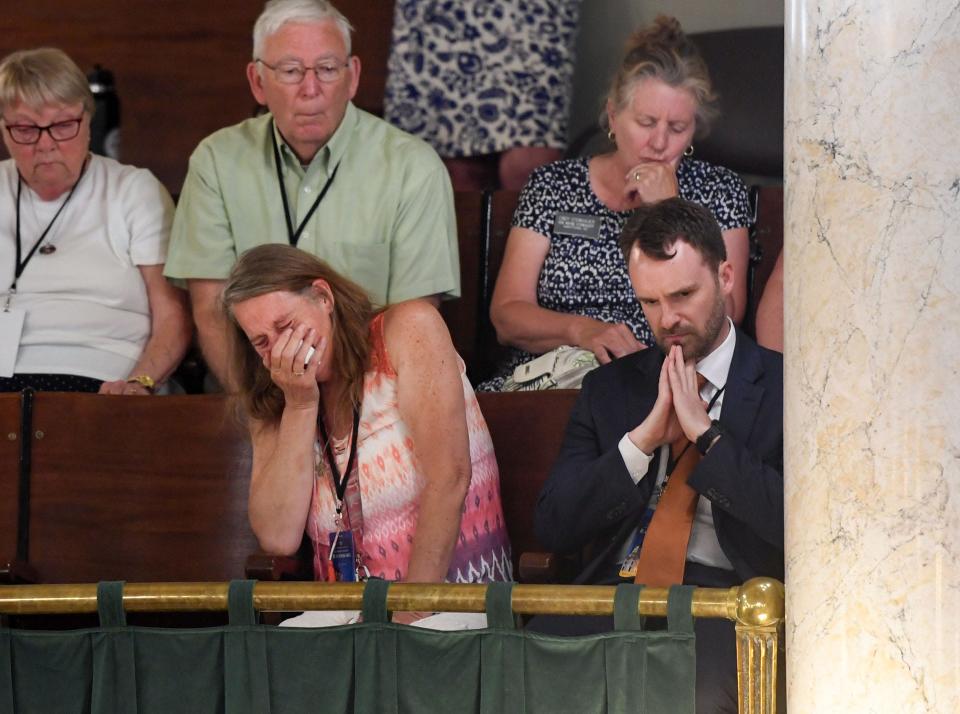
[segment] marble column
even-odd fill
[[[785,253],[785,444],[788,700],[792,714],[868,712],[960,713],[960,127],[960,3],[953,0],[902,1],[786,0]]]

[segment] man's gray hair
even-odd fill
[[[330,3],[325,0],[270,0],[256,21],[253,32],[253,60],[262,59],[263,46],[267,38],[275,33],[285,24],[290,22],[307,23],[317,23],[330,20],[334,22],[343,37],[348,56],[351,52],[351,34],[354,29],[345,16]]]

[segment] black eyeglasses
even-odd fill
[[[280,83],[294,85],[302,82],[308,71],[313,71],[318,81],[325,83],[332,83],[338,81],[342,76],[345,68],[349,66],[349,61],[341,63],[334,60],[326,60],[318,63],[312,67],[306,67],[298,62],[286,62],[276,65],[271,65],[261,59],[254,60],[272,71],[276,80]]]
[[[43,126],[28,124],[4,124],[11,138],[15,143],[23,145],[30,145],[38,143],[43,132],[46,131],[53,140],[58,142],[71,140],[79,134],[82,117],[63,121]]]

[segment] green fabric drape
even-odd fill
[[[122,583],[103,583],[98,589],[100,628],[57,632],[0,629],[0,710],[26,714],[168,714],[172,712],[246,714],[283,714],[295,712],[354,712],[360,714],[399,714],[427,712],[501,714],[641,712],[645,714],[691,714],[694,710],[694,640],[690,608],[692,588],[671,588],[667,631],[645,632],[636,611],[641,586],[623,585],[617,591],[614,632],[580,637],[563,638],[520,631],[510,607],[512,583],[496,583],[487,590],[488,629],[445,633],[392,624],[385,605],[389,582],[373,580],[365,588],[362,624],[320,629],[285,628],[257,625],[252,603],[252,581],[238,581],[230,584],[228,626],[202,629],[164,629],[126,626],[122,605]]]

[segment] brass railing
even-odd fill
[[[777,580],[757,578],[730,589],[696,588],[691,609],[695,618],[725,618],[736,622],[739,705],[740,714],[775,714],[778,652],[782,642],[784,607],[784,586]],[[127,612],[174,612],[223,611],[227,610],[228,583],[126,583],[122,602]],[[253,598],[257,611],[280,611],[361,609],[363,584],[296,582],[257,582]],[[613,614],[614,586],[517,585],[512,592],[512,608],[516,614],[607,615]],[[73,585],[28,585],[0,586],[0,615],[27,615],[93,613],[97,611],[97,586],[93,584]],[[486,585],[472,585],[395,583],[388,592],[387,606],[390,611],[433,611],[484,612]],[[639,613],[646,616],[665,616],[667,612],[667,588],[645,588],[640,596]]]

